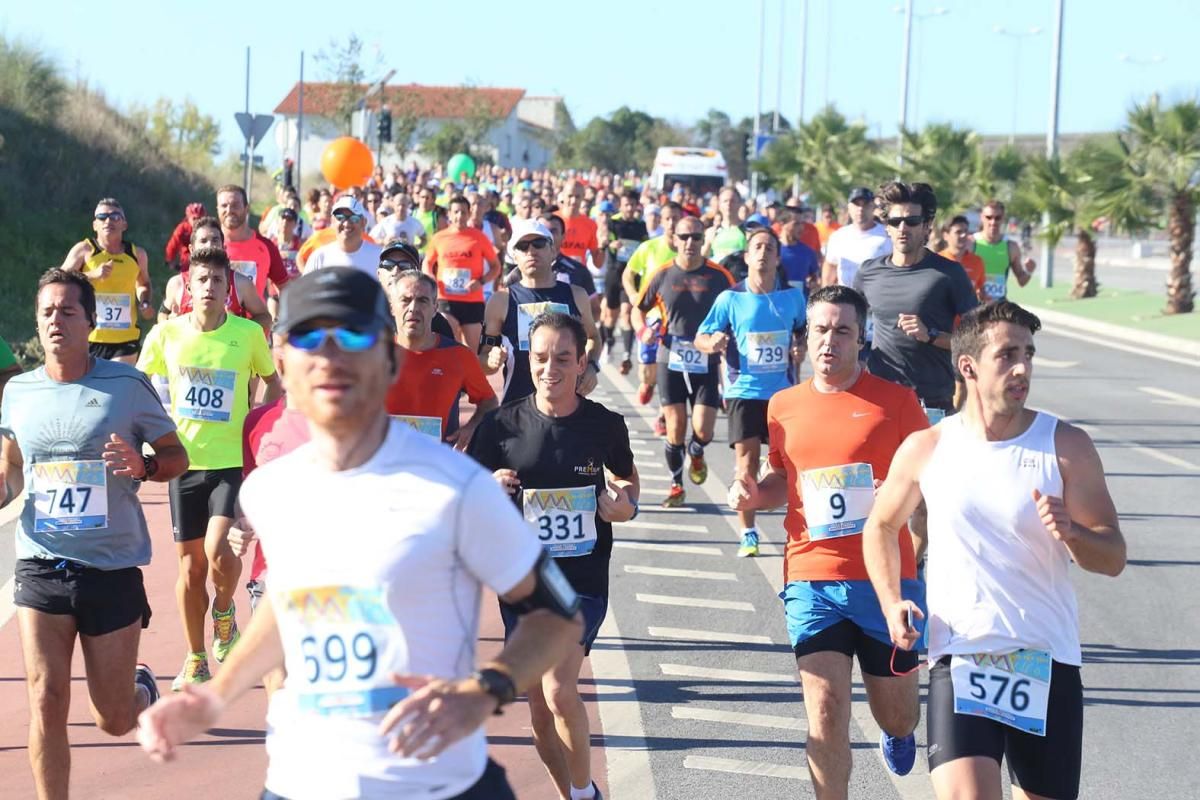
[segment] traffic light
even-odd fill
[[[753,134],[744,134],[743,137],[745,154],[748,161],[753,161],[756,157]]]
[[[379,141],[385,143],[390,143],[392,140],[392,116],[389,109],[384,108],[380,111],[377,123],[377,130]]]

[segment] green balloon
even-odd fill
[[[450,179],[456,182],[460,180],[462,173],[466,173],[468,179],[473,179],[476,171],[476,164],[469,154],[459,153],[452,156],[447,163],[447,172]]]

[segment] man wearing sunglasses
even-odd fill
[[[244,642],[211,684],[159,704],[140,718],[140,742],[156,760],[172,759],[180,745],[216,724],[225,705],[250,690],[272,667],[287,666],[287,690],[272,695],[265,798],[333,797],[384,798],[420,796],[429,800],[512,800],[502,768],[487,759],[484,722],[563,659],[581,636],[577,596],[489,473],[467,458],[388,418],[383,403],[399,367],[388,303],[380,283],[349,268],[331,268],[302,276],[282,294],[277,334],[286,337],[278,358],[291,407],[306,416],[312,441],[256,470],[247,480],[239,502],[270,563],[269,590],[256,610]],[[475,670],[480,593],[485,584],[518,609],[521,621],[497,658]],[[339,531],[337,547],[329,547],[329,531]]]
[[[556,254],[551,231],[539,219],[514,219],[514,233],[509,245],[509,255],[520,271],[520,281],[497,291],[486,304],[483,336],[479,357],[486,373],[490,375],[504,367],[505,372],[504,403],[533,394],[534,387],[529,368],[529,326],[538,314],[549,311],[564,312],[581,320],[588,338],[587,350],[589,366],[580,380],[578,391],[585,396],[595,388],[599,374],[597,334],[589,298],[582,288],[559,281],[552,270]]]
[[[881,203],[893,249],[891,255],[864,262],[855,279],[855,287],[865,296],[871,308],[875,334],[867,365],[874,375],[914,388],[926,407],[952,412],[955,383],[950,357],[950,336],[956,319],[979,304],[973,287],[963,268],[925,248],[938,205],[932,188],[928,184],[891,182],[881,187]]]
[[[987,301],[1006,298],[1008,273],[1012,273],[1020,286],[1025,287],[1031,278],[1037,263],[1031,258],[1022,261],[1020,244],[1006,238],[1003,233],[1006,214],[1005,205],[1000,200],[992,199],[986,202],[981,211],[981,230],[974,235],[974,253],[983,260],[985,275],[983,293]]]
[[[684,459],[684,438],[688,428],[688,402],[692,404],[690,441],[686,445],[690,457],[689,478],[697,485],[705,482],[708,472],[703,449],[713,438],[717,408],[721,402],[718,388],[720,355],[702,353],[693,343],[701,325],[720,294],[735,284],[731,274],[723,267],[704,258],[704,226],[698,217],[686,217],[676,225],[674,247],[678,254],[670,265],[660,268],[643,284],[632,313],[635,329],[646,329],[646,315],[657,308],[663,321],[664,346],[658,350],[658,385],[666,421],[665,459],[672,476],[672,485],[663,507],[679,507],[685,500],[682,478]]]
[[[273,284],[277,291],[288,282],[289,276],[277,246],[270,240],[249,225],[249,208],[245,190],[239,185],[231,184],[220,187],[217,192],[217,215],[220,221],[224,242],[224,248],[229,257],[232,269],[250,279],[254,284],[256,292],[265,301],[267,297],[268,284]]]
[[[234,598],[242,571],[241,559],[233,553],[228,540],[243,468],[242,428],[249,409],[249,380],[259,376],[266,382],[265,403],[278,398],[281,388],[261,326],[227,312],[226,304],[232,272],[228,255],[218,248],[193,251],[189,268],[189,289],[194,302],[192,311],[155,327],[148,336],[137,367],[149,375],[167,376],[170,386],[171,412],[189,456],[190,470],[169,484],[173,533],[179,562],[177,597],[188,651],[183,666],[173,684],[174,691],[211,679],[203,633],[205,613],[212,610],[214,659],[222,663],[239,639]],[[215,592],[210,606],[208,588],[210,579]]]
[[[891,253],[892,245],[884,226],[875,219],[875,195],[868,187],[857,187],[850,191],[847,206],[847,211],[850,222],[831,233],[826,243],[821,285],[825,286],[836,285],[853,286],[860,265],[865,261]]]
[[[333,223],[336,228],[336,239],[316,249],[306,262],[305,272],[338,266],[356,269],[374,278],[381,254],[380,246],[365,239],[366,219],[367,212],[360,201],[350,194],[344,194],[335,202],[331,211]]]
[[[96,324],[89,336],[91,356],[132,364],[137,360],[140,336],[135,313],[143,319],[153,319],[152,292],[146,252],[123,239],[129,223],[120,204],[115,198],[104,198],[97,203],[93,221],[95,236],[84,239],[71,248],[60,268],[68,272],[81,271],[92,283],[96,292]]]

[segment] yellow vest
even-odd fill
[[[136,246],[129,242],[124,242],[124,251],[115,255],[102,249],[94,239],[88,238],[93,254],[85,261],[84,270],[90,272],[109,260],[114,263],[108,277],[91,279],[96,295],[96,327],[88,338],[91,343],[119,344],[138,340],[140,333],[137,323],[137,301],[136,296],[137,280],[140,270],[138,263]]]

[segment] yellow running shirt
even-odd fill
[[[96,292],[96,326],[89,338],[90,343],[120,344],[138,340],[140,333],[137,323],[137,303],[136,292],[139,269],[136,246],[129,242],[124,242],[124,251],[114,254],[102,249],[94,239],[88,238],[93,253],[86,259],[83,270],[90,273],[108,260],[114,262],[108,277],[90,280]]]
[[[215,331],[203,332],[194,327],[190,313],[155,326],[146,337],[137,366],[143,373],[168,377],[171,399],[171,414],[189,457],[189,470],[216,470],[243,466],[242,430],[249,408],[249,381],[252,376],[270,377],[275,371],[263,330],[258,323],[230,315]]]

